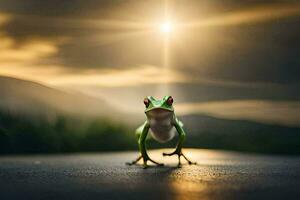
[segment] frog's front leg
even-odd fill
[[[139,156],[137,156],[139,157],[134,160],[130,162],[126,162],[127,165],[133,165],[137,163],[142,157],[141,155]]]
[[[157,165],[162,166],[164,165],[161,163],[159,163],[153,160],[148,156],[146,148],[146,143],[145,145],[147,135],[149,131],[150,126],[148,122],[146,121],[144,124],[144,126],[142,130],[142,132],[138,141],[139,147],[139,149],[141,153],[143,160],[143,168],[147,168],[148,167],[147,162],[148,161],[149,161]]]
[[[176,117],[176,119],[174,125],[179,135],[179,141],[176,148],[174,152],[170,153],[163,153],[163,156],[168,156],[177,155],[178,157],[178,167],[181,167],[181,164],[180,157],[183,156],[187,162],[191,165],[192,164],[198,164],[195,162],[193,162],[188,159],[182,152],[182,146],[185,139],[185,135],[186,135],[184,130],[183,129],[182,125]]]
[[[149,125],[147,121],[139,128],[138,128],[136,133],[138,137],[138,142],[139,148],[141,155],[135,160],[129,163],[126,163],[130,165],[135,164],[141,159],[143,158],[143,168],[148,168],[147,161],[149,161],[157,165],[162,166],[164,165],[161,163],[159,163],[151,159],[148,155],[146,149],[146,143],[145,145],[147,135],[149,131],[150,126]]]
[[[136,130],[135,134],[137,138],[137,141],[139,141],[139,137],[140,138],[144,128],[145,124],[145,122],[143,125],[139,126]],[[139,156],[134,160],[130,162],[126,162],[127,165],[132,165],[137,164],[137,163],[142,157],[142,155]]]

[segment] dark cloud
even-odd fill
[[[112,1],[108,1],[84,0],[46,0],[42,1],[36,0],[29,0],[25,1],[19,0],[4,0],[0,2],[1,10],[17,14],[25,14],[43,16],[74,16],[83,15],[88,13],[91,15],[97,11],[102,11],[106,9],[106,7],[113,5]],[[113,1],[116,3],[118,1]]]
[[[119,29],[98,25],[93,22],[109,19],[142,21],[161,17],[163,9],[162,1],[115,1],[77,0],[28,0],[24,1],[18,0],[6,0],[0,2],[0,11],[12,14],[12,19],[2,28],[5,32],[19,42],[35,37],[49,39],[65,37],[68,41],[60,45],[58,53],[44,62],[48,62],[51,59],[70,70],[82,70],[87,69],[135,67],[141,65],[151,65],[160,66],[162,62],[161,49],[161,39],[154,35],[130,36],[133,30],[123,28]],[[188,76],[194,76],[234,81],[280,83],[284,84],[299,83],[300,79],[300,31],[299,27],[300,17],[293,17],[276,19],[269,22],[248,24],[236,26],[215,27],[194,29],[178,42],[174,41],[172,53],[172,66]],[[267,4],[292,3],[297,1],[242,1],[232,0],[224,2],[207,0],[208,1],[170,1],[174,15],[183,20],[209,17],[257,5]],[[104,43],[111,38],[118,38],[120,33],[127,36],[108,43]]]
[[[196,51],[190,54],[179,51],[174,55],[175,63],[184,70],[195,75],[219,78],[223,80],[232,80],[249,82],[251,81],[282,83],[294,83],[300,81],[300,36],[299,31],[300,17],[287,20],[261,24],[235,27],[228,27],[215,29],[206,33],[212,37],[219,38],[210,43],[205,43],[199,44],[199,48],[193,49]],[[193,41],[188,41],[191,45],[196,43],[195,39],[190,39]],[[186,57],[183,59],[180,57]]]

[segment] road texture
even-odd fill
[[[170,152],[170,149],[150,151],[150,157],[167,165],[163,167],[151,167],[143,170],[141,166],[127,166],[123,163],[137,157],[137,152],[125,152],[90,154],[27,156],[10,156],[0,157],[0,200],[20,199],[24,200],[43,199],[123,199],[176,199],[180,200],[189,199],[278,199],[300,199],[300,157],[274,156],[236,153],[226,151],[185,149],[186,154],[193,160],[198,162],[198,165],[184,165],[180,168],[176,168],[176,157],[162,157],[161,152]]]

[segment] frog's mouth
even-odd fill
[[[171,110],[160,108],[155,108],[153,109],[152,109],[146,112],[146,114],[148,117],[153,118],[157,120],[161,120],[169,117],[173,114],[173,111]]]

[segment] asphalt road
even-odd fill
[[[160,156],[163,150],[150,151],[150,156],[158,161],[162,161],[167,165],[163,167],[151,167],[143,170],[141,166],[126,166],[124,162],[136,158],[137,152],[126,152],[91,154],[55,155],[37,156],[16,156],[0,157],[0,200],[20,199],[24,200],[29,199],[107,199],[181,199],[248,199],[300,199],[300,157],[254,155],[222,151],[185,149],[186,154],[193,160],[197,161],[199,165],[185,165],[181,168],[176,168],[176,158],[164,157]]]

